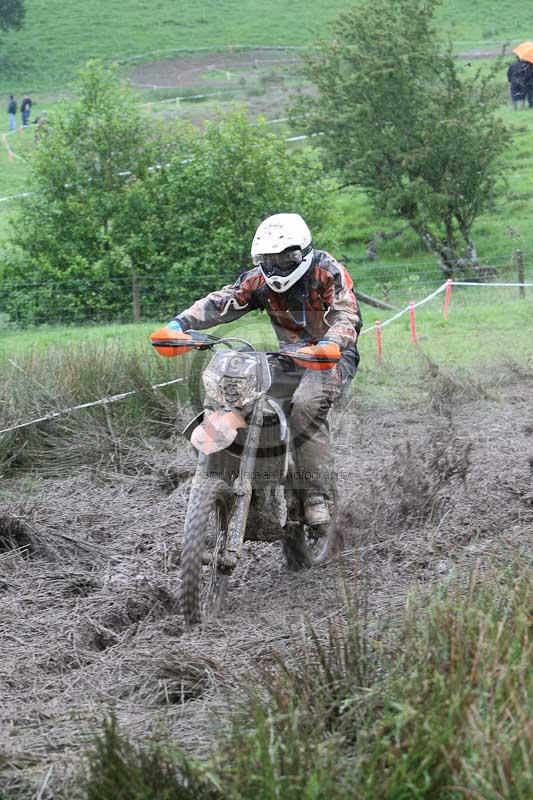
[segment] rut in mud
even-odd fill
[[[309,621],[320,634],[332,619],[343,619],[345,588],[365,591],[369,616],[400,614],[406,593],[432,584],[454,571],[493,561],[509,562],[516,550],[531,547],[533,520],[533,437],[532,380],[526,376],[506,387],[460,393],[451,385],[437,387],[427,405],[400,409],[358,407],[356,399],[335,422],[343,552],[338,561],[297,574],[288,573],[282,564],[280,544],[247,544],[221,617],[199,629],[185,630],[177,604],[181,537],[194,458],[184,444],[179,471],[171,469],[164,451],[145,473],[135,476],[94,469],[79,470],[66,480],[27,476],[3,481],[0,497],[0,690],[2,695],[0,753],[0,796],[29,797],[53,763],[51,783],[56,798],[76,796],[72,781],[80,754],[107,713],[113,708],[120,724],[133,739],[155,732],[171,733],[177,743],[191,751],[204,754],[214,746],[224,715],[218,715],[250,668],[269,668],[278,652],[290,655]]]

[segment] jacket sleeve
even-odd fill
[[[232,285],[228,285],[217,291],[211,293],[195,302],[186,310],[178,314],[175,318],[184,329],[201,330],[236,320],[250,311],[259,308],[253,282],[249,280],[250,273],[245,273]]]
[[[324,336],[325,339],[335,342],[343,349],[355,343],[362,325],[362,318],[353,285],[352,279],[345,267],[335,262],[330,274],[332,279],[327,293],[328,301],[328,307],[324,315],[324,320],[329,327]]]

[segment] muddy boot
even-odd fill
[[[300,532],[296,535],[289,535],[283,541],[283,551],[288,569],[292,571],[297,571],[312,567],[312,560],[302,532]]]
[[[331,519],[330,513],[326,499],[323,495],[311,495],[306,498],[305,505],[305,521],[307,525],[313,528],[325,528],[330,523]]]

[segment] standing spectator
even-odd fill
[[[524,62],[525,66],[524,73],[524,87],[525,95],[527,98],[529,108],[533,110],[533,63],[528,62]]]
[[[32,100],[27,96],[22,99],[20,108],[22,119],[22,123],[23,127],[27,126],[29,122],[29,119],[32,106]]]
[[[525,85],[527,67],[527,63],[523,61],[517,56],[516,61],[509,65],[507,72],[507,77],[510,87],[511,100],[514,108],[517,110],[521,101],[523,109],[525,107],[526,93],[526,83]]]
[[[10,95],[7,109],[9,120],[9,127],[11,131],[16,130],[16,123],[17,103],[13,95]]]

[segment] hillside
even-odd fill
[[[341,222],[339,254],[348,266],[363,291],[401,303],[408,296],[421,297],[443,280],[437,264],[412,232],[405,230],[401,236],[377,243],[378,258],[372,262],[365,257],[366,243],[382,231],[389,233],[402,229],[396,221],[382,216],[375,211],[363,192],[350,189],[331,199],[336,205]],[[527,110],[515,114],[511,108],[503,106],[505,99],[502,75],[502,116],[512,131],[512,142],[504,157],[507,169],[506,178],[502,182],[495,207],[481,215],[475,224],[473,231],[482,263],[502,269],[508,279],[516,279],[516,269],[507,270],[514,250],[521,249],[525,255],[526,273],[530,281],[533,264],[533,230],[530,224],[531,208],[531,193],[529,187],[533,178],[533,114]],[[16,157],[9,159],[5,147],[0,150],[0,197],[8,197],[31,189],[28,160],[33,147],[34,129],[8,137],[9,145]],[[0,202],[0,252],[5,243],[9,229],[9,219],[18,209],[18,201]],[[190,108],[194,113],[215,114],[215,103],[181,104],[180,116],[188,114]],[[222,104],[217,95],[218,110],[230,108],[233,97]],[[280,89],[280,110],[283,114],[286,97]],[[254,114],[254,108],[249,103],[250,115]],[[163,103],[159,108],[168,109]]]
[[[42,92],[61,93],[72,79],[77,67],[91,57],[118,60],[140,57],[148,61],[177,50],[217,49],[233,45],[270,45],[301,46],[309,43],[339,11],[351,5],[350,0],[332,0],[328,3],[312,0],[302,3],[269,0],[268,4],[255,0],[193,0],[185,4],[178,4],[173,0],[159,0],[156,4],[140,0],[71,0],[67,3],[56,0],[26,0],[26,24],[23,31],[4,35],[0,65],[0,88],[2,93]],[[519,15],[512,0],[444,0],[439,13],[443,34],[461,46],[493,44],[533,38],[533,6],[521,8]]]

